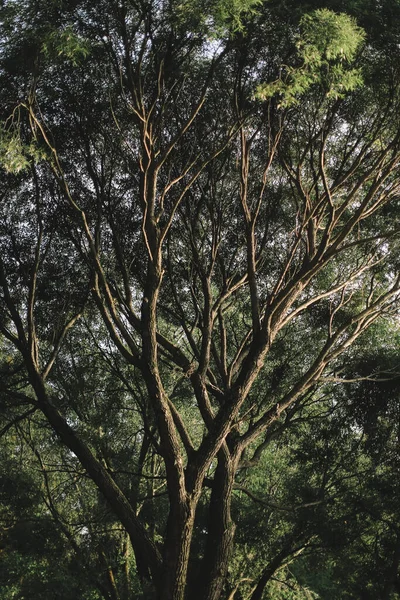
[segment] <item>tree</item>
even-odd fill
[[[381,51],[373,33],[363,31],[350,16],[320,6],[308,14],[300,7],[287,24],[287,12],[271,3],[229,1],[182,3],[157,1],[36,3],[28,1],[3,3],[1,68],[3,127],[1,142],[3,192],[0,223],[0,271],[4,386],[0,394],[9,412],[8,433],[38,412],[59,438],[68,459],[77,462],[105,500],[114,519],[129,537],[144,597],[179,600],[185,597],[214,600],[239,593],[240,579],[230,580],[235,538],[244,541],[232,515],[232,502],[242,474],[263,463],[271,439],[278,439],[315,392],[334,380],[351,356],[351,347],[377,319],[393,319],[399,297],[397,203],[400,150],[398,65]],[[296,523],[270,544],[275,557],[252,576],[251,599],[261,598],[269,579],[287,558],[306,547],[312,537]],[[43,429],[31,442],[37,457],[43,455]]]

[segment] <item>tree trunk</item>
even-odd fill
[[[169,514],[166,541],[164,547],[164,564],[161,582],[161,587],[159,596],[160,600],[183,600],[185,595],[190,548],[193,531],[195,510],[192,502],[188,500],[185,504],[174,502]]]
[[[231,502],[235,471],[235,462],[230,456],[225,444],[218,453],[218,463],[214,477],[209,510],[208,533],[204,557],[201,569],[200,580],[194,594],[198,600],[220,600],[226,578],[234,538],[235,526],[231,518]]]

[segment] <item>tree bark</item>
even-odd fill
[[[231,503],[235,472],[235,462],[230,455],[225,442],[218,454],[218,462],[214,477],[209,508],[208,532],[204,558],[202,563],[200,580],[197,587],[196,596],[197,600],[220,600],[226,579],[228,567],[234,539],[235,527],[231,517]]]
[[[192,538],[194,521],[194,508],[189,502],[185,505],[181,505],[178,510],[170,510],[167,528],[167,538],[164,550],[164,566],[162,578],[162,587],[160,596],[160,600],[183,600],[185,595],[190,547]]]

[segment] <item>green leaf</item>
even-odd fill
[[[356,23],[354,19],[345,14],[338,14],[326,9],[319,9],[301,18],[300,26],[302,31],[301,36],[296,45],[298,54],[296,58],[301,60],[301,67],[284,67],[284,74],[282,78],[274,82],[264,83],[259,85],[256,92],[256,98],[263,100],[276,96],[280,96],[280,106],[289,107],[299,102],[302,96],[314,85],[321,86],[327,97],[338,98],[362,85],[363,81],[361,71],[350,67],[365,37],[365,33]]]
[[[66,29],[54,31],[48,35],[46,40],[43,44],[42,49],[45,56],[49,57],[54,55],[69,60],[75,66],[81,63],[90,54],[90,45],[85,39],[75,33],[71,27],[64,28]]]
[[[186,23],[189,27],[201,30],[211,37],[216,37],[223,36],[227,34],[231,35],[245,30],[244,22],[245,18],[257,12],[257,7],[263,4],[263,0],[214,0],[210,3],[205,0],[185,0],[176,7],[176,13],[180,21]]]
[[[29,161],[26,156],[23,144],[18,133],[14,133],[2,132],[0,140],[0,164],[7,172],[16,174],[26,169],[29,165]]]

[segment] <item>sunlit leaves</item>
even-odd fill
[[[64,29],[54,31],[48,35],[46,40],[43,44],[42,48],[45,56],[49,57],[55,55],[70,61],[75,66],[81,63],[89,54],[90,50],[90,46],[88,42],[80,36],[76,34],[72,28],[68,26]]]
[[[8,173],[17,174],[27,170],[32,163],[38,163],[46,157],[46,153],[44,149],[40,148],[36,140],[31,140],[28,144],[23,141],[19,128],[12,127],[12,128],[0,130],[0,168],[2,168]]]
[[[355,57],[360,45],[365,37],[363,30],[357,26],[354,20],[346,14],[339,14],[327,9],[320,9],[306,15],[301,19],[302,35],[298,43],[298,47],[305,63],[323,64],[324,61],[337,60],[351,62]]]
[[[300,66],[282,66],[282,77],[272,82],[261,84],[258,88],[256,96],[261,99],[266,99],[277,95],[280,99],[280,106],[288,107],[299,102],[300,98],[314,85],[319,85],[328,97],[338,98],[360,86],[363,82],[360,69],[350,67],[365,37],[363,30],[355,24],[355,20],[345,14],[338,14],[326,9],[319,9],[303,17],[300,23],[301,33],[296,45]]]
[[[0,143],[0,165],[9,173],[14,173],[16,174],[26,169],[29,165],[29,161],[26,155],[25,149],[20,137],[17,133],[1,132]]]

